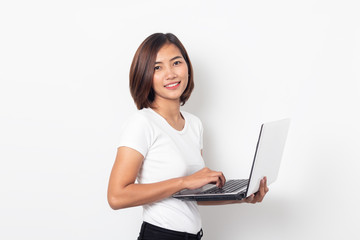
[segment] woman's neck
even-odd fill
[[[160,115],[172,126],[177,129],[182,129],[182,128],[184,124],[184,119],[181,114],[180,111],[180,102],[171,101],[162,102],[158,101],[154,101],[151,107],[152,109]]]

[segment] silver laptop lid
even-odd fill
[[[290,119],[285,119],[272,122],[264,123],[261,128],[260,135],[257,145],[252,168],[249,179],[249,184],[246,195],[247,197],[259,190],[260,181],[265,175],[267,178],[267,186],[274,182],[277,178],[279,170],[285,144],[290,123]]]

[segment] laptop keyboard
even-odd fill
[[[248,179],[235,179],[233,180],[226,181],[225,185],[221,188],[216,187],[207,190],[199,194],[210,194],[227,193],[231,193],[236,191],[248,185]]]

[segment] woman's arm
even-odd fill
[[[222,187],[225,182],[225,178],[221,172],[213,171],[207,168],[201,170],[192,175],[179,178],[175,178],[160,182],[148,184],[135,184],[136,177],[142,165],[143,157],[139,152],[131,148],[125,147],[120,147],[118,150],[115,162],[110,176],[108,190],[108,201],[111,208],[118,209],[142,205],[154,202],[166,198],[183,189],[195,189],[201,187],[206,184],[213,182],[219,187]]]

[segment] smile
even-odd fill
[[[173,89],[177,87],[180,83],[181,82],[175,82],[177,83],[173,83],[166,85],[164,86],[169,89]]]

